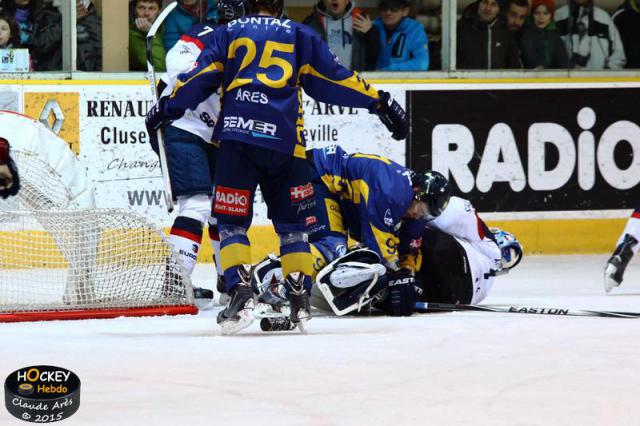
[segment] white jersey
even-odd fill
[[[439,230],[453,236],[465,250],[470,268],[471,275],[474,288],[471,304],[476,304],[483,300],[488,294],[495,278],[495,273],[499,268],[501,260],[501,251],[495,242],[486,236],[481,221],[471,203],[467,200],[453,196],[441,215],[427,223],[427,227]]]
[[[167,69],[166,78],[162,79],[168,84],[161,95],[166,96],[170,95],[175,86],[178,75],[190,71],[194,66],[198,57],[202,50],[202,44],[198,39],[184,36],[166,53],[166,65]],[[212,139],[213,129],[218,118],[220,110],[220,99],[218,94],[213,94],[208,98],[197,106],[195,110],[187,110],[181,118],[171,124],[176,127],[201,137],[205,141],[211,143]]]

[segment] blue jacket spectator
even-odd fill
[[[181,37],[184,34],[196,23],[200,21],[200,16],[204,15],[204,20],[215,20],[217,17],[217,0],[208,0],[202,2],[202,11],[197,11],[198,0],[178,0],[178,5],[167,17],[164,24],[164,31],[163,40],[165,51],[169,51]]]
[[[381,0],[379,5],[380,15],[374,22],[380,36],[381,48],[376,64],[376,69],[386,71],[426,71],[429,67],[428,40],[424,27],[417,21],[407,16],[409,12],[409,0]]]

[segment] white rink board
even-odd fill
[[[79,92],[80,158],[87,167],[89,179],[95,183],[96,203],[98,207],[132,209],[147,216],[162,226],[170,226],[174,218],[167,216],[162,195],[163,188],[160,175],[159,162],[149,146],[144,124],[144,115],[152,103],[148,85],[65,85],[64,92]],[[308,148],[321,147],[336,142],[348,151],[372,153],[385,156],[401,164],[405,164],[405,141],[394,141],[375,115],[369,114],[366,110],[340,107],[315,102],[305,94],[303,101],[305,108],[305,127],[308,131]],[[265,205],[259,193],[256,198],[254,224],[259,225],[269,224]],[[400,104],[404,104],[406,87],[397,85],[381,85],[376,87],[390,92]],[[21,86],[25,92],[60,92],[62,87],[54,85]]]
[[[60,93],[78,93],[80,157],[87,167],[90,180],[94,181],[97,206],[102,207],[127,208],[142,213],[161,226],[169,226],[174,218],[167,215],[164,205],[163,192],[157,158],[146,142],[147,137],[144,126],[144,114],[152,102],[147,84],[143,81],[102,82],[96,81],[78,82],[62,84],[35,82],[22,85],[13,84],[0,86],[0,98],[4,95],[13,99],[17,92],[21,100],[17,108],[21,111],[26,110],[25,95],[31,93],[51,93],[53,99]],[[376,117],[363,110],[318,104],[305,95],[303,99],[305,110],[305,118],[309,147],[320,147],[337,142],[348,151],[379,154],[405,165],[406,148],[405,141],[394,141]],[[538,89],[639,87],[640,82],[565,81],[523,82],[468,82],[452,80],[446,82],[440,81],[428,83],[407,84],[399,81],[395,84],[376,84],[376,88],[389,91],[401,104],[405,104],[408,90],[521,90]],[[255,210],[254,225],[268,224],[265,205],[257,193]],[[510,217],[508,213],[496,213],[497,217]],[[121,106],[119,114],[111,103]],[[614,217],[624,217],[627,213],[617,213]],[[434,108],[446,108],[446,105],[434,105]],[[578,215],[589,211],[573,213]]]

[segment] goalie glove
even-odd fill
[[[405,269],[401,269],[388,275],[388,284],[389,294],[387,300],[387,311],[392,316],[408,316],[412,315],[415,309],[415,305],[417,298],[417,281],[411,272]]]
[[[20,188],[20,182],[18,173],[15,164],[9,155],[10,149],[8,141],[4,138],[0,138],[0,196],[4,199],[17,194]]]
[[[379,100],[369,108],[370,113],[377,114],[382,123],[386,126],[388,130],[392,133],[392,137],[397,140],[405,139],[408,133],[409,127],[405,111],[390,95],[388,92],[383,91],[379,91]]]

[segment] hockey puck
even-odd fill
[[[69,417],[78,410],[80,403],[80,380],[76,374],[64,368],[52,366],[41,365],[22,368],[12,373],[6,378],[4,386],[5,394],[5,405],[10,414],[21,420],[37,423],[46,423],[59,421]]]
[[[289,331],[295,329],[296,325],[291,322],[288,317],[267,317],[261,319],[260,323],[260,327],[262,331]]]

